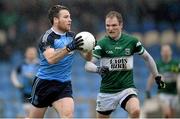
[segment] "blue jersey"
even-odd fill
[[[30,63],[27,61],[26,61],[21,65],[17,68],[17,72],[20,77],[20,81],[23,85],[22,92],[25,94],[30,95],[31,93],[32,86],[33,80],[38,69],[39,65],[38,59],[37,62],[31,63]]]
[[[72,52],[71,52],[58,61],[56,64],[49,64],[43,54],[43,52],[47,49],[45,48],[50,47],[56,49],[54,50],[64,48],[66,45],[70,43],[73,39],[74,34],[70,32],[65,33],[64,35],[60,35],[56,33],[51,29],[47,31],[46,32],[40,39],[39,47],[40,57],[40,66],[38,72],[36,76],[41,79],[46,80],[57,80],[61,82],[63,82],[71,80],[71,74],[73,58],[74,53]]]

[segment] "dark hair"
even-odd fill
[[[111,11],[107,13],[106,18],[109,18],[116,17],[118,20],[120,24],[121,22],[122,24],[123,20],[121,13],[120,13],[116,11]]]
[[[61,5],[55,5],[49,9],[48,13],[48,17],[52,25],[53,23],[53,19],[54,17],[58,17],[58,15],[59,11],[64,10],[64,9],[69,11],[70,10],[66,7]]]

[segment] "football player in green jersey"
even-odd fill
[[[159,99],[160,105],[165,118],[172,118],[174,115],[174,110],[175,108],[173,104],[178,97],[177,94],[177,83],[178,79],[180,82],[179,76],[180,66],[180,62],[176,61],[177,60],[172,59],[172,52],[171,47],[167,44],[165,44],[161,46],[161,55],[162,59],[157,62],[157,67],[159,72],[163,75],[162,77],[164,80],[166,84],[166,88],[162,89],[159,89],[158,92],[157,98]],[[147,94],[147,98],[150,98],[150,90],[154,81],[153,80],[152,75],[150,75],[148,80],[146,92]]]
[[[133,54],[136,53],[143,57],[150,69],[157,83],[159,88],[163,88],[165,85],[160,76],[157,70],[156,65],[153,59],[136,38],[130,35],[126,34],[122,32],[123,25],[123,21],[122,17],[120,13],[115,11],[110,11],[106,16],[105,23],[107,35],[98,41],[94,51],[93,52],[93,56],[91,61],[87,61],[85,65],[85,69],[90,72],[95,72],[101,74],[102,79],[101,83],[100,90],[97,97],[97,104],[96,108],[97,114],[97,118],[109,118],[112,111],[114,111],[117,107],[119,105],[128,112],[129,116],[133,118],[138,118],[140,115],[140,111],[139,100],[137,97],[137,92],[133,80]],[[100,58],[100,65],[97,67],[96,63]]]

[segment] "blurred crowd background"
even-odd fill
[[[111,10],[116,10],[122,13],[124,20],[124,32],[131,34],[138,38],[156,61],[160,58],[160,46],[164,43],[168,43],[172,46],[174,58],[179,59],[180,57],[180,0],[0,0],[0,72],[0,117],[16,117],[19,111],[21,111],[21,102],[20,91],[13,86],[10,80],[10,74],[11,70],[19,65],[23,62],[25,49],[29,46],[36,46],[38,39],[43,32],[47,30],[50,26],[47,16],[47,12],[50,7],[55,4],[61,4],[70,8],[72,20],[72,30],[77,33],[81,31],[88,31],[94,34],[97,39],[101,37],[105,32],[104,19],[107,12]],[[77,53],[73,66],[73,77],[72,75],[75,103],[75,117],[94,117],[95,113],[95,105],[96,95],[99,89],[100,79],[100,75],[85,72],[84,69],[85,60]],[[134,65],[134,80],[139,91],[139,97],[142,105],[145,99],[144,93],[147,80],[149,73],[145,64],[138,56],[135,56]],[[126,112],[120,109],[117,109],[122,111],[116,111],[113,113],[113,117],[127,117]],[[155,95],[157,87],[153,87],[153,92]]]

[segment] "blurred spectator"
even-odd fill
[[[168,45],[163,45],[161,48],[161,55],[162,59],[161,60],[157,62],[157,67],[160,74],[162,74],[164,80],[166,84],[166,88],[164,89],[159,89],[158,92],[157,98],[161,109],[164,116],[162,117],[167,118],[174,118],[175,116],[176,108],[179,102],[177,101],[178,99],[177,92],[178,92],[177,88],[178,80],[180,80],[180,76],[177,75],[180,75],[180,62],[172,58],[172,50],[170,46]],[[147,98],[149,98],[151,97],[150,92],[150,90],[154,81],[152,75],[150,75],[149,78],[147,86]]]
[[[5,62],[9,61],[10,55],[11,57],[12,49],[11,45],[12,45],[8,39],[7,36],[6,32],[4,30],[0,30],[0,52],[1,50],[0,57],[0,61],[7,61]]]

